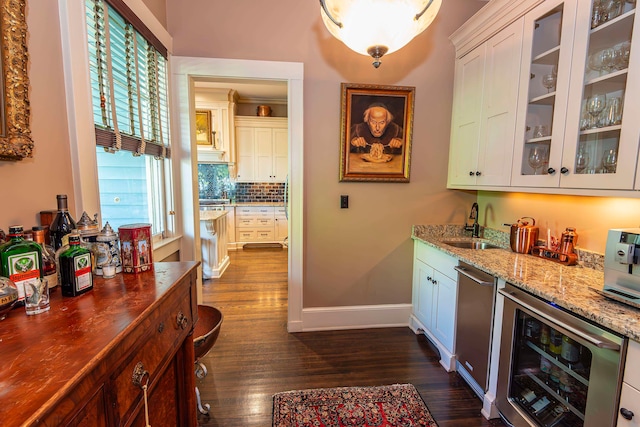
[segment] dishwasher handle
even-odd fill
[[[459,273],[465,276],[482,286],[489,286],[493,287],[494,285],[494,281],[487,281],[482,278],[475,276],[472,271],[462,266],[455,266],[454,269]]]

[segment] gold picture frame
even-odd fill
[[[410,168],[415,87],[354,84],[342,83],[341,88],[342,109],[340,151],[340,181],[406,182],[410,182]]]
[[[34,144],[31,136],[30,121],[30,113],[28,93],[29,89],[28,68],[28,54],[26,41],[27,33],[27,27],[25,13],[26,0],[0,0],[0,48],[2,52],[0,59],[0,68],[4,77],[3,83],[0,87],[2,102],[0,106],[0,160],[18,160],[33,157]]]
[[[196,141],[197,145],[212,145],[212,135],[211,114],[211,110],[196,110],[195,122],[196,128]]]

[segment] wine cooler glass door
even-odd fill
[[[514,301],[512,292],[505,298],[504,325],[501,356],[500,364],[497,407],[507,419],[516,426],[545,426],[593,427],[615,424],[622,351],[624,347],[624,340],[581,320],[522,291],[517,289],[518,298],[526,299]],[[619,361],[611,365],[611,359]],[[594,334],[594,328],[600,332]]]

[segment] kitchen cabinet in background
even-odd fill
[[[521,49],[523,29],[523,20],[519,19],[456,61],[455,73],[454,102],[451,137],[448,184],[451,189],[459,185],[467,186],[484,185],[509,185],[511,173],[511,162],[515,129],[515,122]]]
[[[235,123],[235,130],[237,149],[237,182],[285,182],[288,169],[288,118],[260,117],[251,117],[237,116]]]
[[[447,371],[455,370],[454,344],[455,340],[457,293],[457,274],[454,268],[458,263],[456,258],[448,255],[419,241],[414,240],[414,249],[413,280],[412,299],[413,309],[409,324],[412,330],[422,329],[431,342],[438,348],[441,358],[440,362]]]
[[[640,343],[636,341],[630,340],[627,354],[620,401],[620,410],[618,414],[618,418],[617,427],[636,427],[640,426],[640,366],[637,361],[640,360]]]
[[[287,237],[288,223],[286,216],[284,216],[284,207],[270,206],[238,206],[235,208],[236,246],[241,248],[244,243],[284,243],[284,239]]]
[[[236,155],[234,130],[234,124],[237,105],[237,92],[234,90],[225,90],[198,88],[196,92],[196,108],[199,110],[205,110],[210,112],[211,116],[211,130],[216,133],[212,134],[213,145],[197,145],[197,158],[199,163],[218,162],[227,162],[232,166],[231,171],[236,161]]]

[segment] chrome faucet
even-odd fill
[[[464,231],[472,231],[472,237],[479,237],[479,231],[480,227],[478,221],[478,212],[479,208],[478,203],[474,202],[471,208],[469,219],[474,221],[472,225],[468,225],[466,221],[465,222]]]

